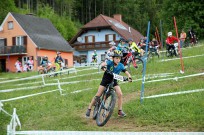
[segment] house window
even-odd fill
[[[91,35],[89,36],[85,36],[85,41],[86,43],[90,43],[95,42],[95,36]]]
[[[23,58],[22,56],[22,65],[24,65],[29,59],[29,57],[28,56],[24,56]]]
[[[8,27],[9,31],[11,29],[13,29],[13,21],[9,21],[8,23]]]
[[[109,34],[105,35],[105,41],[114,41],[116,36],[115,34]]]
[[[21,46],[24,45],[24,37],[23,36],[20,36],[16,37],[16,45],[17,45]]]

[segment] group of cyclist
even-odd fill
[[[100,65],[103,67],[106,66],[108,67],[104,68],[116,74],[120,74],[121,71],[125,73],[128,77],[129,82],[132,82],[132,79],[130,74],[122,63],[123,61],[123,57],[125,57],[129,51],[135,56],[139,55],[143,56],[145,52],[146,48],[146,36],[144,39],[143,37],[137,45],[131,38],[127,40],[123,39],[125,38],[120,38],[118,45],[113,41],[109,43],[111,46],[106,53],[106,54],[110,56],[111,59],[108,59]],[[114,81],[114,88],[118,97],[118,116],[123,117],[127,116],[126,115],[122,108],[122,91],[117,81],[118,80],[113,80],[113,78],[109,75],[105,71],[101,82],[98,88],[98,90],[96,94],[92,99],[89,105],[85,115],[87,116],[85,117],[90,117],[92,106],[94,106],[96,102],[99,102],[101,96],[106,86],[113,81]],[[157,51],[158,51],[158,47],[159,45],[155,38],[148,44],[148,48],[150,46]],[[168,43],[169,48],[172,47],[172,43],[176,40],[172,35],[172,33],[169,33],[168,36],[167,45]]]
[[[56,71],[59,71],[62,66],[64,65],[63,62],[63,58],[61,56],[61,52],[58,51],[56,54],[57,54],[55,58],[54,59],[54,66]],[[48,56],[45,55],[42,59],[41,64],[39,64],[43,67],[46,67],[46,69],[48,72],[53,65],[48,59]]]

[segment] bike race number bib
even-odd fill
[[[112,74],[114,75],[114,79],[121,81],[124,81],[123,76],[118,75],[116,74]]]

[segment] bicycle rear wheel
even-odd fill
[[[132,76],[143,73],[144,67],[144,63],[142,59],[140,58],[135,58],[134,61],[129,62],[128,65],[128,71]],[[137,66],[135,68],[135,62]]]
[[[116,96],[114,91],[110,91],[110,92],[109,96],[108,94],[105,100],[102,100],[102,101],[98,110],[97,116],[96,118],[96,122],[98,126],[104,126],[110,118],[113,112],[115,106],[116,100]]]

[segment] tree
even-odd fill
[[[17,9],[16,8],[13,0],[1,0],[0,3],[0,22],[2,22],[8,13],[9,12],[15,12]]]

